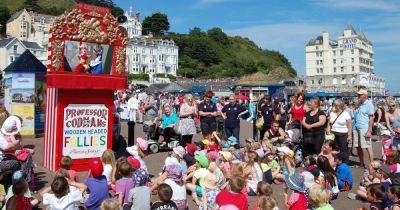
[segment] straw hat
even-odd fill
[[[212,173],[208,173],[204,178],[204,187],[208,189],[215,189],[217,187],[218,181],[217,177]]]

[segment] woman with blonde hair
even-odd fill
[[[399,127],[400,127],[400,115],[396,101],[393,99],[389,99],[388,102],[388,110],[385,116],[386,124],[388,128],[391,132],[393,134],[395,134],[394,130]]]
[[[319,210],[333,210],[333,208],[329,203],[329,192],[320,185],[316,184],[314,184],[309,190],[309,197],[310,205],[314,207],[314,209]]]
[[[179,113],[180,117],[180,134],[182,137],[180,144],[184,147],[188,144],[192,143],[192,138],[195,133],[196,135],[196,131],[195,122],[194,120],[197,116],[197,105],[193,98],[194,97],[190,94],[186,94],[184,102],[181,104]]]

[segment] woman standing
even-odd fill
[[[392,132],[390,133],[395,134],[394,130],[399,127],[400,127],[400,116],[398,108],[396,103],[397,102],[392,99],[391,98],[388,102],[388,113],[387,111],[385,118],[386,118],[386,122],[388,129]]]
[[[323,111],[319,109],[319,104],[320,104],[318,99],[314,99],[310,101],[310,111],[308,111],[302,121],[303,131],[303,141],[304,139],[303,150],[306,156],[312,154],[320,154],[322,146],[325,139],[325,133],[326,117]]]
[[[182,124],[182,128],[184,128],[180,131],[181,133],[182,139],[180,144],[184,147],[188,144],[192,143],[192,138],[195,133],[196,135],[196,130],[194,118],[197,116],[197,106],[191,94],[187,94],[183,103],[181,104],[179,113],[181,120],[180,124]]]
[[[306,114],[307,107],[304,104],[304,93],[302,92],[297,92],[295,95],[294,103],[291,106],[289,118],[289,124],[293,121],[298,121],[302,122]]]
[[[211,98],[213,97],[213,92],[211,91],[207,91],[204,96],[204,101],[199,104],[198,107],[199,114],[200,118],[201,128],[202,133],[205,138],[212,134],[212,132],[216,131],[216,126],[217,128],[216,121],[216,116],[218,115],[217,108],[215,104],[211,102]]]
[[[351,141],[352,135],[352,123],[350,114],[345,110],[345,105],[342,100],[338,99],[336,100],[335,100],[333,105],[334,109],[330,112],[329,119],[327,134],[330,134],[332,132],[335,136],[335,141],[336,145],[340,151],[341,152],[345,152],[347,155],[348,151],[348,142]]]

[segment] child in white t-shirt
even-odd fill
[[[84,184],[78,183],[74,181],[69,181],[62,177],[57,177],[52,181],[51,187],[47,188],[43,191],[43,204],[48,205],[47,210],[77,210],[79,202],[83,199],[82,193],[86,190],[86,186]],[[69,190],[69,186],[74,186],[79,190],[71,191]],[[48,193],[50,190],[55,194]]]

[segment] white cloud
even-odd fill
[[[330,7],[349,10],[360,9],[382,10],[387,11],[394,11],[398,9],[399,9],[399,5],[391,1],[383,0],[315,0],[314,2],[319,5],[321,6]]]

